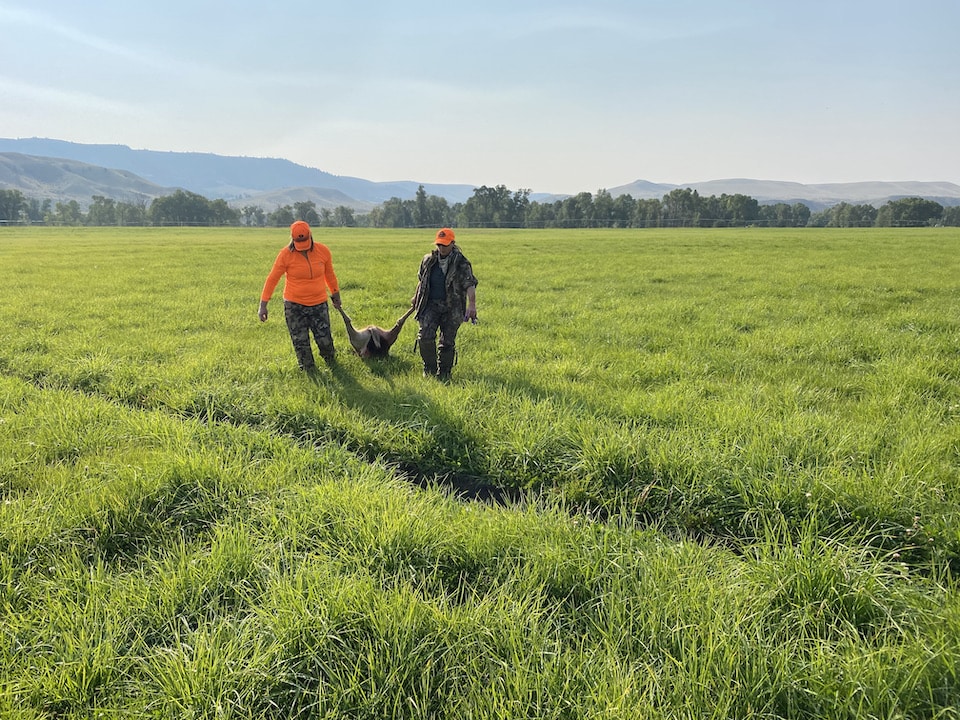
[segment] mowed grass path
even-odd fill
[[[480,325],[463,327],[453,386],[420,378],[412,320],[387,362],[367,364],[350,355],[341,323],[333,317],[341,363],[311,379],[297,373],[277,292],[268,324],[256,322],[257,295],[285,231],[26,228],[0,232],[0,298],[7,318],[0,331],[0,547],[1,707],[28,717],[93,713],[219,716],[502,717],[955,716],[960,605],[956,589],[960,471],[960,234],[953,231],[463,231],[457,235],[479,278]],[[357,323],[391,324],[410,300],[420,256],[430,248],[430,231],[317,231],[333,251],[347,309]],[[462,501],[407,481],[436,477],[530,492],[527,502],[505,508]]]

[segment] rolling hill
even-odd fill
[[[39,158],[72,160],[94,166],[120,169],[138,176],[148,183],[165,188],[181,188],[211,199],[224,199],[234,204],[260,204],[269,209],[265,202],[285,204],[308,195],[316,197],[318,206],[347,205],[363,210],[395,197],[405,199],[414,197],[420,183],[412,181],[375,182],[353,177],[339,176],[282,159],[223,156],[205,153],[135,150],[123,145],[97,145],[36,138],[22,139],[0,139],[0,154],[16,153]],[[473,194],[474,185],[434,185],[423,183],[427,193],[444,197],[453,202],[463,202]],[[32,177],[26,177],[23,187],[37,184]]]
[[[48,158],[12,153],[0,153],[0,189],[19,189],[27,198],[60,202],[76,200],[83,206],[88,205],[94,195],[100,195],[124,202],[148,201],[169,193],[174,189],[154,184],[126,170],[111,169],[64,158]]]
[[[0,189],[18,189],[30,198],[78,201],[83,206],[88,206],[94,194],[125,201],[152,200],[180,188],[213,199],[224,199],[236,207],[255,205],[267,210],[301,201],[313,201],[320,209],[344,205],[362,213],[392,198],[412,199],[421,184],[428,194],[442,197],[452,204],[465,201],[473,195],[475,185],[422,183],[414,181],[376,182],[348,176],[338,176],[283,159],[225,156],[203,153],[136,150],[123,145],[82,144],[43,138],[0,139]],[[678,184],[655,183],[643,180],[607,189],[613,197],[628,194],[637,199],[659,199],[676,189],[691,188],[703,196],[744,194],[764,203],[803,203],[815,211],[843,202],[879,206],[902,197],[922,197],[949,206],[960,205],[960,185],[948,182],[873,182],[816,184],[737,178]],[[533,192],[531,199],[549,203],[566,196]]]

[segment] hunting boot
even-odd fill
[[[438,374],[439,378],[442,382],[450,382],[452,378],[452,369],[455,363],[455,347],[441,347],[439,353],[439,370]]]
[[[424,377],[436,377],[437,373],[437,352],[435,339],[422,338],[418,341],[420,354],[423,362],[423,373]]]

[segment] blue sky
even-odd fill
[[[676,184],[735,177],[815,183],[878,180],[960,181],[960,2],[953,0],[649,0],[422,2],[279,0],[272,2],[0,0],[0,137],[45,137],[84,143],[124,144],[134,148],[282,158],[337,174],[374,180],[495,185],[559,193],[593,192],[642,179]]]

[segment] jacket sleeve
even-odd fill
[[[478,281],[473,272],[471,262],[461,255],[460,279],[461,281],[461,288],[465,291],[470,287],[475,287],[478,285]]]
[[[418,273],[418,283],[414,294],[413,305],[416,311],[415,319],[419,320],[423,308],[426,303],[426,293],[427,289],[426,284],[429,278],[428,270],[427,269],[430,263],[431,254],[427,254],[422,258]]]
[[[285,252],[290,253],[285,249],[279,252],[266,279],[262,290],[260,299],[265,302],[269,301],[280,279],[286,271],[286,264],[284,254]]]
[[[339,293],[339,284],[334,269],[331,252],[327,248],[325,260],[325,280],[331,294]]]

